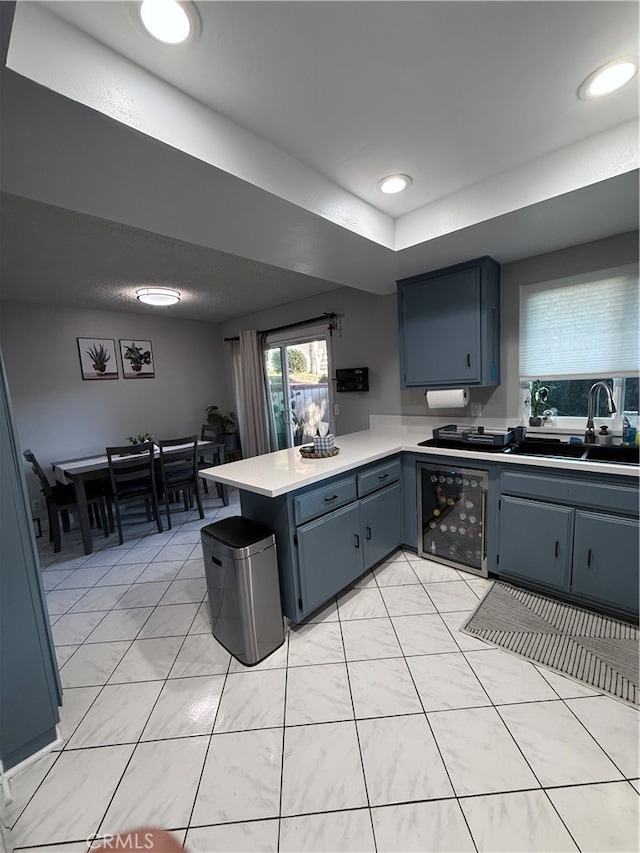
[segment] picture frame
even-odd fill
[[[95,380],[102,381],[120,378],[116,353],[115,339],[87,338],[77,337],[77,341],[82,375],[83,380]]]
[[[152,351],[152,346],[151,341],[145,340],[132,340],[128,338],[119,340],[123,374],[124,379],[140,379],[155,378],[155,369]]]

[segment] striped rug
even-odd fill
[[[578,680],[593,688],[634,704],[639,705],[639,632],[636,626],[497,581],[461,629],[470,635],[498,646]]]

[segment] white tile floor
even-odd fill
[[[173,530],[160,534],[146,522],[128,525],[123,546],[97,537],[95,554],[85,557],[76,533],[68,534],[59,556],[43,538],[40,555],[64,692],[61,724],[65,747],[44,757],[12,779],[14,798],[7,815],[16,849],[84,850],[87,836],[153,823],[171,830],[192,851],[637,851],[639,847],[638,715],[635,709],[458,632],[489,583],[400,551],[288,635],[284,646],[256,668],[247,669],[231,657],[210,635],[200,539],[203,524],[239,510],[237,497],[227,509],[209,495],[204,523],[194,514],[175,513]]]

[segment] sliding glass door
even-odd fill
[[[312,441],[320,422],[329,423],[330,406],[329,395],[329,353],[326,336],[319,337],[317,333],[312,337],[300,338],[300,332],[294,340],[275,343],[265,350],[265,366],[278,450]]]

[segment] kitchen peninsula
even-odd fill
[[[319,459],[302,458],[298,447],[203,470],[201,476],[239,488],[242,514],[275,530],[284,614],[296,624],[398,547],[419,548],[416,463],[421,460],[442,463],[443,467],[468,463],[489,473],[485,522],[487,566],[491,574],[626,618],[638,618],[638,465],[569,458],[519,456],[476,449],[464,450],[419,446],[419,442],[430,437],[432,424],[418,417],[415,423],[398,423],[337,437],[338,456]]]

